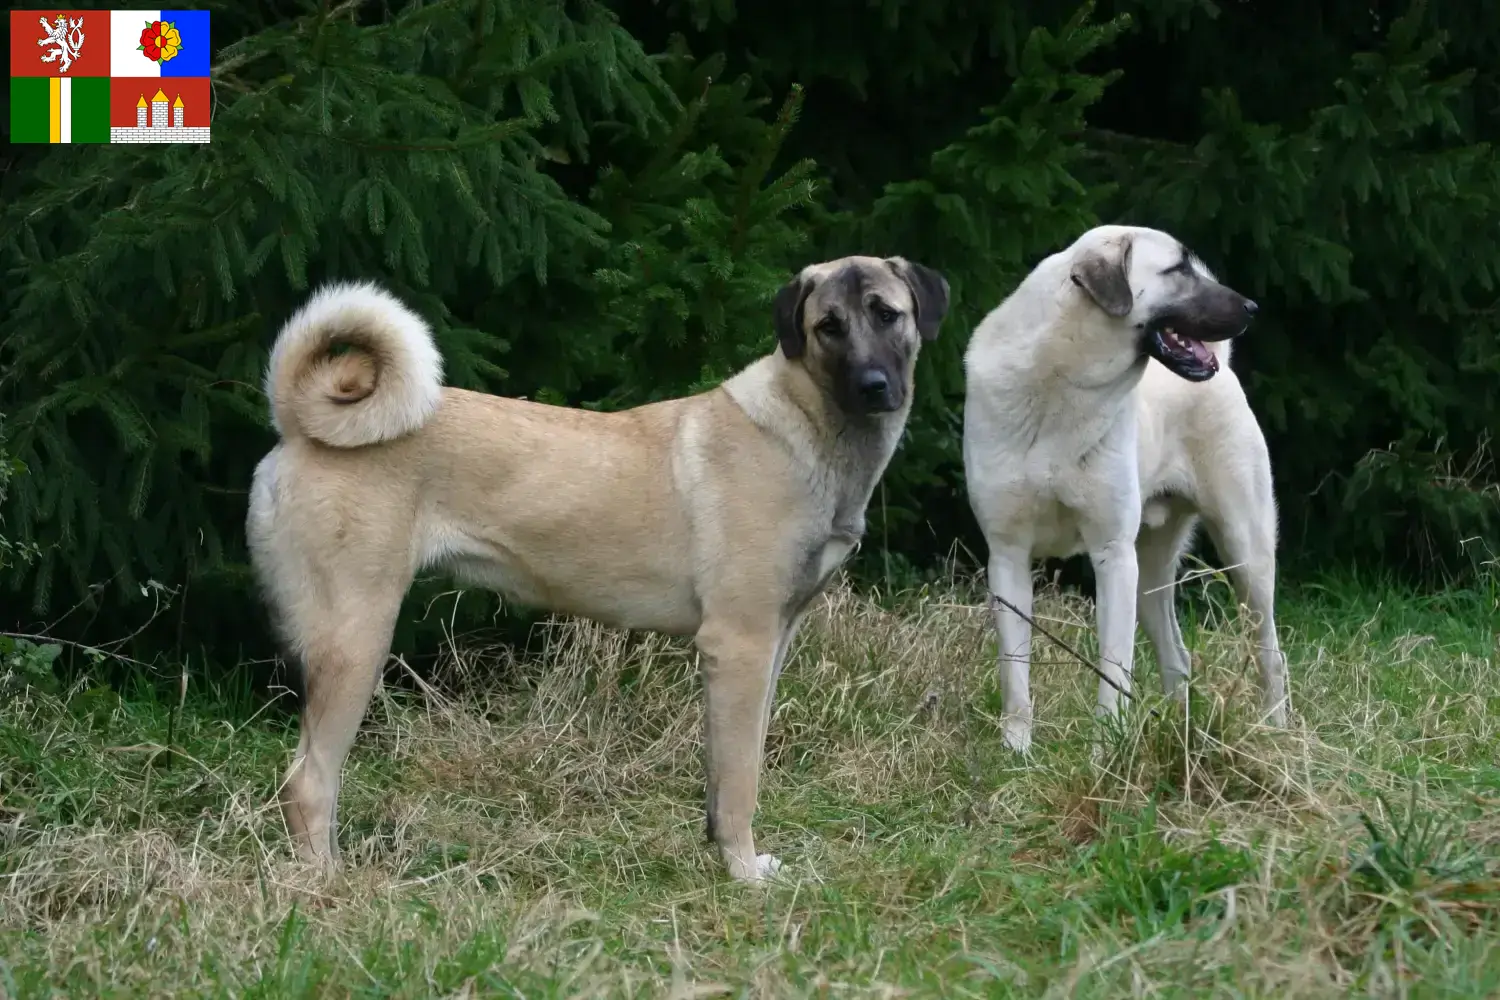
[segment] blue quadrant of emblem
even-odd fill
[[[181,39],[181,49],[175,57],[160,63],[162,77],[206,77],[210,75],[211,57],[210,32],[210,12],[205,10],[162,10],[160,20],[175,24]]]

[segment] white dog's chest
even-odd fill
[[[1034,498],[1034,506],[1031,513],[1032,529],[1032,555],[1041,558],[1066,558],[1083,553],[1085,549],[1082,530],[1083,518],[1076,509],[1067,505],[1055,496],[1039,496]]]
[[[1050,460],[1035,451],[1019,463],[1019,473],[1007,489],[990,493],[991,517],[1010,526],[1008,534],[1028,542],[1034,558],[1067,558],[1088,552],[1085,536],[1107,534],[1113,529],[1129,531],[1123,511],[1137,501],[1130,499],[1131,490],[1120,488],[1135,471],[1127,466],[1108,474],[1100,474],[1120,463],[1102,460],[1095,468],[1088,463]]]

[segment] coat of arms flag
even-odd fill
[[[75,10],[49,9],[10,11],[10,142],[19,143],[204,143],[210,142],[210,12],[193,10]]]

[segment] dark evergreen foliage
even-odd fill
[[[966,334],[1038,259],[1101,220],[1169,228],[1264,308],[1235,361],[1271,439],[1289,560],[1339,558],[1424,574],[1459,575],[1500,553],[1500,487],[1486,450],[1500,423],[1500,360],[1495,283],[1500,272],[1500,165],[1493,150],[1500,96],[1500,9],[1471,0],[1425,4],[1137,0],[1068,9],[1036,0],[837,0],[805,5],[782,0],[447,0],[216,5],[214,142],[208,147],[9,147],[0,162],[0,395],[9,452],[30,471],[9,481],[3,535],[38,544],[37,558],[0,568],[7,620],[101,604],[103,623],[147,580],[197,588],[193,633],[205,643],[235,634],[244,604],[243,515],[249,472],[271,440],[258,383],[271,336],[312,285],[327,278],[377,277],[434,322],[455,385],[612,409],[705,387],[773,345],[767,313],[774,290],[802,262],[847,252],[909,255],[948,274],[956,307],[942,337],[924,353],[913,426],[872,510],[872,542],[887,552],[861,565],[887,575],[930,565],[958,541],[974,545],[957,450]]]

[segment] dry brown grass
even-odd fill
[[[279,716],[195,705],[178,726],[179,757],[164,767],[165,708],[122,701],[101,718],[31,692],[5,709],[0,768],[0,991],[29,996],[49,983],[70,995],[663,995],[1319,996],[1438,989],[1479,996],[1499,981],[1495,748],[1500,747],[1494,655],[1446,639],[1303,615],[1289,635],[1296,702],[1291,730],[1271,733],[1250,723],[1255,698],[1246,629],[1216,612],[1191,636],[1196,670],[1192,712],[1134,710],[1090,760],[1093,676],[1039,638],[1036,653],[1038,751],[1023,762],[999,747],[988,618],[963,583],[890,602],[834,591],[805,628],[771,727],[757,836],[787,863],[788,883],[763,892],[728,884],[703,838],[699,699],[690,646],[571,620],[551,624],[542,656],[522,664],[469,645],[425,685],[381,689],[350,763],[341,807],[347,873],[325,881],[289,860],[271,790],[294,739]],[[1087,644],[1090,609],[1083,601],[1048,592],[1037,610],[1071,642]],[[1157,688],[1145,650],[1138,673],[1145,696]],[[1441,819],[1436,832],[1420,833],[1409,817]]]

